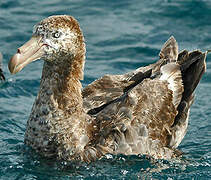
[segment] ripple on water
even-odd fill
[[[7,63],[18,47],[30,38],[33,25],[47,16],[55,14],[71,14],[79,20],[85,36],[87,47],[87,57],[83,87],[104,74],[122,74],[157,60],[160,48],[170,35],[174,35],[179,43],[180,50],[185,48],[191,50],[195,48],[205,50],[210,49],[210,38],[211,27],[209,23],[211,16],[211,2],[204,0],[179,1],[163,0],[148,1],[140,0],[105,1],[101,0],[78,0],[66,1],[54,0],[48,1],[24,0],[20,1],[12,0],[1,0],[0,5],[0,50],[4,56],[4,62],[3,69],[7,78],[6,82],[0,84],[0,179],[169,179],[211,179],[210,167],[211,163],[210,141],[211,95],[210,91],[211,71],[211,56],[207,55],[207,71],[196,91],[196,99],[192,107],[188,131],[180,146],[184,154],[184,158],[169,161],[161,160],[153,160],[145,156],[125,156],[121,155],[115,156],[109,155],[91,164],[73,162],[69,163],[51,160],[41,157],[29,148],[25,146],[23,142],[26,122],[31,110],[33,102],[39,89],[39,81],[41,76],[42,60],[28,65],[22,72],[12,77],[7,70]]]

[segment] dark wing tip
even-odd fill
[[[180,53],[180,54],[178,58],[178,62],[180,65],[182,76],[184,88],[184,92],[183,93],[181,102],[178,107],[178,112],[177,116],[173,125],[174,126],[178,124],[178,122],[184,122],[184,119],[186,119],[188,110],[193,102],[194,98],[194,91],[195,89],[198,85],[206,69],[206,61],[205,63],[207,52],[204,53],[198,50],[193,51],[189,53],[189,52],[185,50]]]
[[[3,73],[2,66],[3,56],[1,52],[0,53],[0,80],[5,81],[5,77]]]
[[[185,62],[181,66],[183,80],[184,86],[184,90],[183,99],[185,100],[189,98],[192,94],[199,83],[200,79],[201,81],[202,76],[206,70],[206,63],[205,61],[206,57],[206,53],[203,53],[199,51],[194,51],[190,53],[189,52],[189,56]]]

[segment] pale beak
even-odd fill
[[[9,62],[8,67],[11,73],[14,74],[22,70],[23,68],[24,67],[31,62],[41,58],[44,54],[44,52],[43,47],[47,44],[44,44],[41,42],[42,38],[41,36],[32,36],[32,38],[22,46],[19,48],[18,49],[16,54],[11,58]]]

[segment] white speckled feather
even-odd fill
[[[43,20],[35,26],[33,37],[31,41],[37,50],[31,52],[31,48],[27,48],[26,45],[22,46],[9,62],[9,68],[12,73],[16,73],[22,69],[28,62],[20,65],[24,60],[26,49],[28,54],[32,53],[31,61],[36,60],[38,56],[45,59],[39,93],[33,105],[31,114],[28,120],[25,135],[25,143],[44,156],[67,160],[93,161],[108,153],[117,154],[145,154],[157,158],[162,158],[166,159],[174,157],[178,155],[176,148],[182,140],[187,130],[189,110],[193,101],[193,93],[205,70],[206,66],[205,60],[206,54],[199,51],[188,52],[183,50],[178,56],[178,46],[176,40],[172,37],[165,43],[159,55],[160,59],[155,63],[145,67],[141,67],[129,73],[121,75],[107,75],[95,81],[83,89],[80,80],[83,80],[83,73],[86,51],[83,34],[78,23],[73,17],[65,15],[60,15],[56,16],[51,16]],[[25,51],[22,50],[26,47]]]

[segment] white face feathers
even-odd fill
[[[35,26],[34,27],[33,32],[33,36],[41,36],[41,42],[46,45],[44,49],[45,50],[45,54],[43,58],[48,61],[51,61],[56,59],[56,55],[58,58],[59,54],[62,56],[70,55],[74,54],[75,49],[75,45],[77,41],[77,34],[74,34],[76,33],[70,31],[70,29],[66,27],[64,28],[59,27],[55,28],[51,27],[51,28],[46,24],[40,24],[40,23]]]

